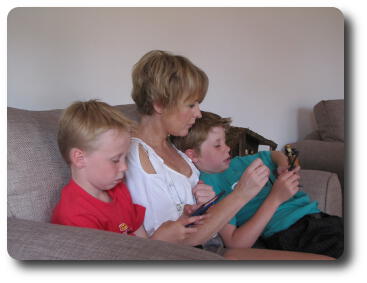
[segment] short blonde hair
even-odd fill
[[[60,118],[59,123],[59,128],[57,137],[59,149],[65,161],[70,165],[70,150],[73,148],[78,148],[84,150],[93,150],[93,144],[99,136],[110,129],[114,129],[128,132],[130,133],[133,128],[133,122],[126,118],[120,111],[106,103],[96,100],[88,100],[90,101],[83,102],[79,101],[75,102],[65,109]]]
[[[136,105],[139,112],[144,115],[152,115],[154,111],[153,103],[159,103],[164,107],[170,109],[174,109],[180,99],[195,99],[202,103],[208,88],[208,78],[204,71],[203,71],[186,58],[182,56],[174,55],[168,52],[157,50],[153,50],[144,55],[133,67],[132,76],[133,87],[132,92],[132,98]]]
[[[200,148],[202,143],[206,140],[209,133],[212,128],[217,127],[223,127],[227,132],[230,127],[231,122],[232,122],[231,118],[223,118],[216,114],[211,112],[201,111],[202,117],[197,119],[194,124],[190,129],[188,135],[181,137],[171,136],[170,138],[172,143],[180,150],[184,152],[188,149],[193,149],[199,153],[200,153]]]

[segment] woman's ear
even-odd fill
[[[186,149],[184,153],[190,158],[193,163],[196,163],[198,161],[199,155],[195,149]]]
[[[162,104],[163,103],[158,102],[154,102],[153,105],[153,107],[156,113],[161,114],[163,113],[165,108]]]
[[[82,150],[77,148],[72,148],[70,151],[70,158],[71,164],[75,166],[75,167],[80,169],[84,167],[85,165],[85,151]]]

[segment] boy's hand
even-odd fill
[[[297,166],[294,170],[290,171],[287,170],[280,174],[274,184],[272,188],[271,192],[269,196],[270,197],[274,198],[279,205],[284,202],[290,198],[296,193],[298,192],[299,188],[299,181],[300,177],[298,173],[300,169],[301,168]]]
[[[286,172],[287,170],[288,172],[289,166],[289,165],[285,166],[278,166],[277,169],[277,175],[279,176]],[[297,159],[295,163],[299,168],[299,163]],[[298,174],[299,174],[299,170],[298,170],[296,171],[294,172]]]
[[[215,196],[215,192],[213,190],[211,186],[205,184],[203,181],[199,180],[198,184],[192,189],[192,192],[197,202],[197,204],[201,204],[206,202],[211,199]]]
[[[246,195],[248,197],[251,199],[261,190],[268,180],[269,178],[270,171],[268,167],[264,165],[264,164],[260,158],[256,158],[245,171],[242,175],[235,189],[239,189],[243,191]]]
[[[288,171],[289,166],[278,166],[277,169],[277,176],[279,176]]]
[[[206,217],[202,216],[195,216],[193,217],[181,216],[178,220],[174,221],[168,221],[163,223],[155,232],[152,236],[151,239],[159,240],[174,243],[183,243],[185,239],[187,239],[190,234],[197,232],[197,228],[194,226],[189,227],[185,227],[186,225],[193,224],[201,224],[201,220]]]

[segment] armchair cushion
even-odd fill
[[[303,140],[296,143],[290,144],[294,147],[299,151],[299,158],[302,168],[307,169],[319,170],[332,172],[337,174],[341,184],[344,188],[344,143],[340,142],[332,142],[317,140]]]
[[[315,118],[317,122],[319,130],[322,140],[327,141],[335,141],[344,142],[344,99],[340,99],[336,100],[326,100],[328,101],[323,100],[314,106],[314,110]]]
[[[318,201],[318,206],[320,210],[331,215],[334,215],[342,217],[343,213],[342,204],[342,196],[340,183],[338,178],[336,174],[330,172],[315,170],[301,170],[300,173],[301,179],[301,183],[305,192],[309,195],[312,200]]]

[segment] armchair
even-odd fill
[[[321,101],[315,105],[313,111],[317,125],[317,129],[308,135],[303,140],[290,144],[300,151],[299,159],[303,169],[307,169],[327,171],[337,174],[342,188],[342,193],[344,190],[344,99],[338,100],[325,100]]]

